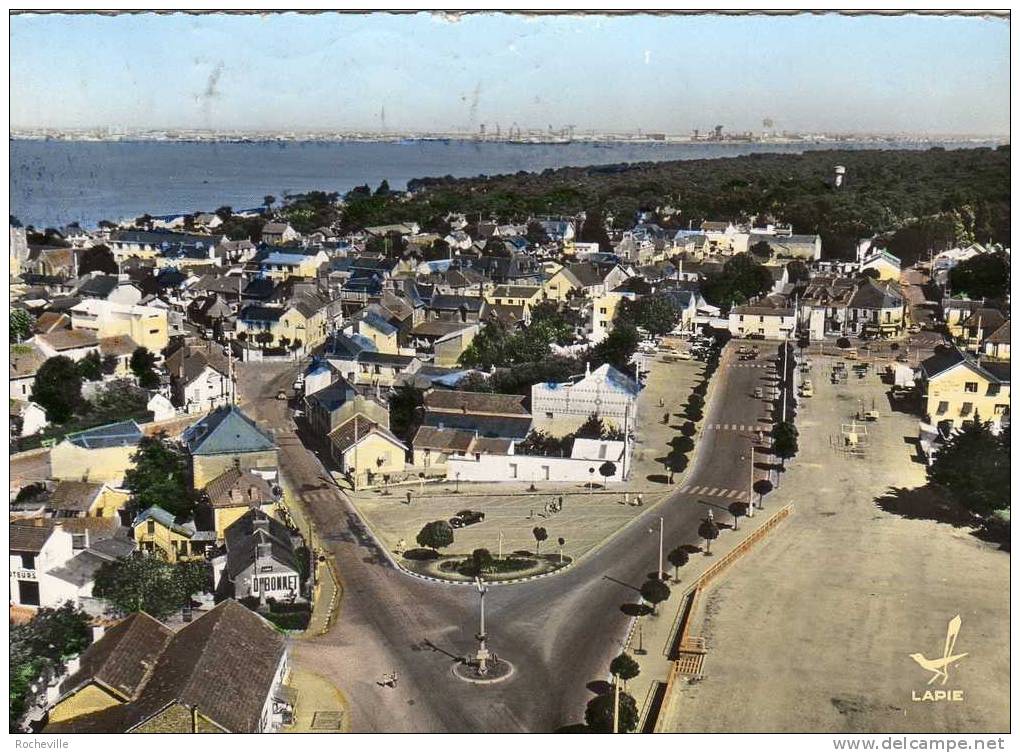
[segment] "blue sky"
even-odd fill
[[[11,17],[11,116],[13,127],[173,127],[269,129],[478,130],[478,124],[543,128],[575,124],[579,130],[660,130],[676,133],[722,124],[729,130],[760,129],[763,117],[772,117],[778,129],[1007,135],[1009,122],[1009,27],[1006,21],[962,17],[722,16],[531,17],[491,14],[465,16],[455,23],[421,12],[413,15],[270,14],[254,16],[127,15],[115,17],[80,15],[28,15]]]

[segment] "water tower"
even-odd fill
[[[837,189],[841,187],[843,183],[846,171],[846,166],[838,165],[834,167],[835,176],[835,180],[834,184]]]

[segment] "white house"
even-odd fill
[[[610,484],[624,481],[629,470],[629,448],[625,441],[575,440],[570,457],[519,455],[515,453],[515,443],[511,440],[478,438],[464,455],[450,455],[447,459],[447,478],[468,482],[551,482],[555,483],[592,482],[600,484]],[[613,471],[608,477],[601,475],[602,470]]]
[[[10,603],[17,606],[54,608],[69,600],[79,605],[82,597],[91,597],[95,574],[103,562],[113,559],[89,549],[75,552],[73,535],[64,529],[61,523],[48,519],[12,521],[9,526],[10,582]]]

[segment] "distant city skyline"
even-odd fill
[[[491,13],[451,17],[438,14],[265,14],[257,15],[159,15],[29,14],[11,16],[11,125],[18,129],[182,129],[266,131],[462,132],[530,130],[683,133],[723,125],[726,132],[773,130],[794,132],[1001,135],[1009,134],[1009,22],[978,16],[843,16],[834,14],[785,16],[641,15],[531,16]]]

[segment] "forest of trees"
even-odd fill
[[[416,221],[425,229],[442,228],[444,215],[452,211],[518,221],[537,214],[597,213],[614,216],[614,228],[633,226],[637,212],[671,204],[680,214],[655,219],[665,227],[687,227],[707,219],[742,219],[754,214],[792,224],[797,233],[820,233],[826,256],[851,256],[858,239],[884,233],[889,247],[908,264],[931,249],[966,241],[1009,243],[1010,147],[971,149],[813,151],[800,154],[758,154],[724,159],[607,165],[478,178],[423,178],[410,181],[411,200],[362,191],[343,211],[344,226]],[[833,166],[838,163],[847,167],[845,186],[837,190],[832,185]]]

